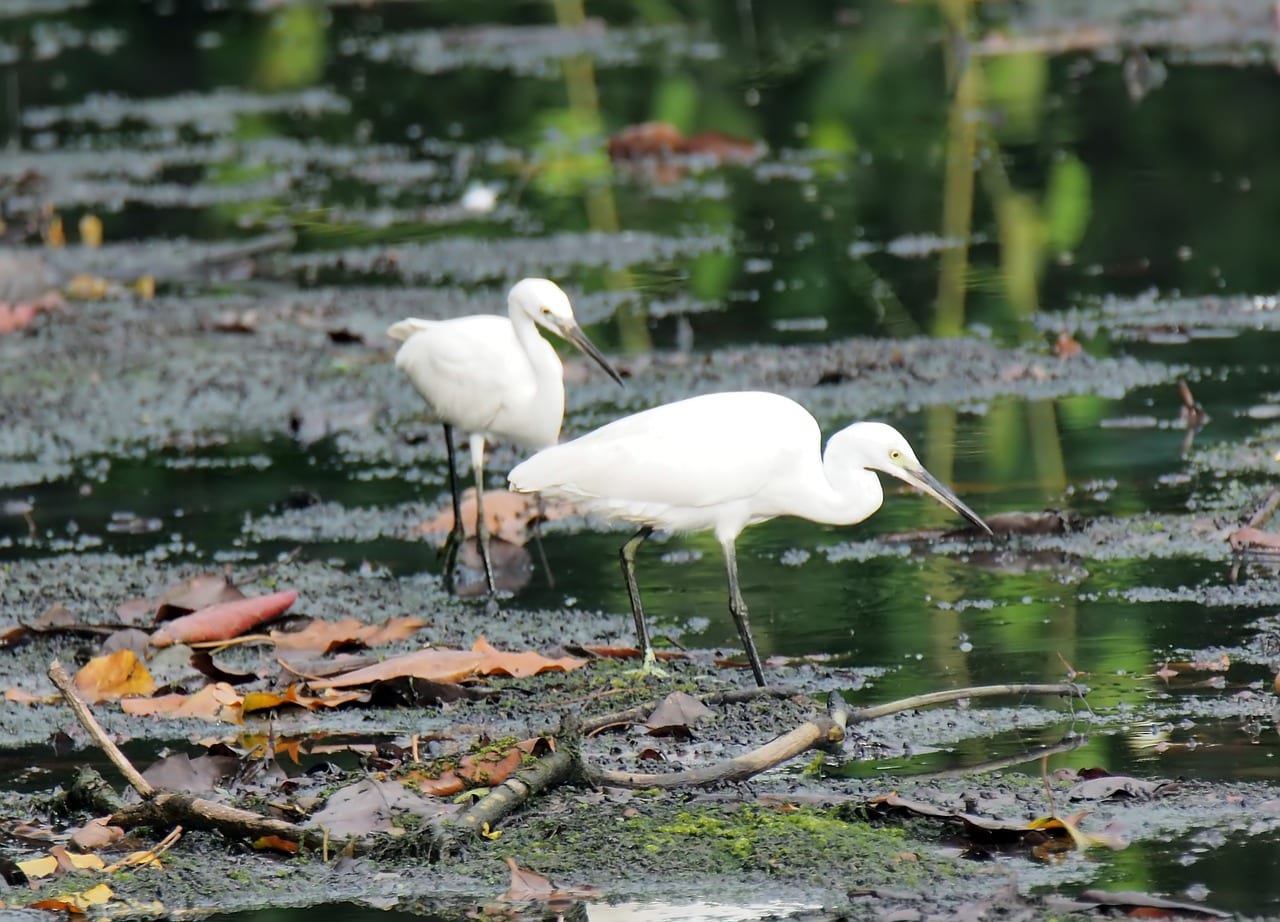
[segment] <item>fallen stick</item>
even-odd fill
[[[594,785],[636,788],[669,788],[706,785],[745,780],[814,748],[831,748],[843,741],[850,713],[842,698],[834,692],[829,696],[829,714],[812,718],[793,730],[745,754],[704,767],[668,773],[644,773],[607,770],[583,763],[583,774]]]
[[[54,660],[47,671],[84,729],[141,797],[144,802],[115,811],[107,822],[126,828],[144,825],[182,826],[186,828],[212,829],[230,835],[254,839],[271,836],[319,849],[324,843],[324,831],[304,828],[290,822],[263,817],[259,814],[183,793],[158,793],[111,740],[88,706],[75,689],[73,681],[59,661]]]
[[[1010,684],[966,687],[911,696],[882,704],[858,709],[850,715],[850,722],[859,723],[907,710],[968,698],[977,698],[1003,696],[1054,695],[1084,698],[1088,691],[1086,687],[1070,683],[1048,684]]]
[[[75,689],[73,681],[58,659],[54,659],[48,670],[48,675],[60,692],[82,726],[126,780],[142,798],[149,799],[155,795],[155,789],[142,776],[110,738],[94,716],[88,705]]]
[[[577,770],[577,759],[572,749],[564,748],[543,756],[529,768],[516,773],[490,791],[445,827],[440,837],[445,849],[459,838],[477,836],[522,805],[530,798],[569,780]]]
[[[254,812],[211,801],[187,793],[161,793],[151,799],[112,814],[107,822],[123,827],[180,825],[184,827],[216,831],[232,837],[254,840],[269,836],[275,836],[319,851],[324,845],[325,835],[323,830],[302,827],[287,821],[268,818]],[[357,841],[354,851],[363,851],[363,846]]]

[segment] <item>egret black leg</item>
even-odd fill
[[[484,482],[483,475],[484,451],[484,435],[472,435],[470,444],[476,484],[476,494],[477,514],[476,533],[489,595],[494,597],[496,590],[490,553],[489,533],[483,507]]]
[[[656,663],[643,611],[639,590],[635,575],[635,558],[638,548],[654,532],[651,526],[643,526],[620,548],[621,565],[629,596],[637,633],[637,638],[644,661],[644,669],[649,669]]]
[[[541,524],[545,517],[545,511],[543,498],[539,493],[536,500],[536,512],[532,522],[532,533],[542,569],[546,576],[548,587],[554,589],[555,585],[554,577],[549,565],[542,540],[541,531]]]
[[[444,557],[444,580],[447,591],[452,593],[454,588],[454,570],[458,553],[465,539],[465,533],[461,513],[461,500],[456,467],[456,454],[453,437],[453,427],[447,423],[443,425],[447,452],[449,480],[454,516],[453,525],[447,537],[443,553]]]
[[[748,657],[757,685],[762,687],[766,684],[761,661],[754,642],[749,625],[747,608],[741,594],[737,568],[735,544],[731,541],[722,543],[727,571],[730,597],[729,602],[730,612],[735,622]]]

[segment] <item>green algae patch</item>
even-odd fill
[[[652,886],[653,877],[669,881],[672,888],[710,879],[762,886],[784,884],[797,890],[881,887],[915,888],[964,877],[963,868],[914,843],[902,829],[849,818],[839,808],[706,804],[692,807],[681,799],[637,794],[623,810],[608,802],[580,802],[575,810],[537,818],[506,831],[495,847],[501,854],[554,877],[584,873],[583,855],[591,855],[589,883],[615,893]]]

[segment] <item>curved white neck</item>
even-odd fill
[[[884,496],[882,484],[877,474],[843,456],[841,450],[832,451],[830,442],[820,462],[805,476],[797,477],[797,487],[789,498],[787,514],[796,515],[822,524],[849,525],[863,521],[877,511],[882,504]]]

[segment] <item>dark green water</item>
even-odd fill
[[[1167,79],[1137,103],[1126,93],[1123,56],[1022,54],[984,60],[976,87],[949,81],[946,22],[930,3],[855,4],[590,4],[586,12],[609,26],[580,44],[498,39],[482,26],[575,21],[574,4],[440,2],[282,7],[93,4],[46,14],[0,15],[0,43],[13,52],[0,71],[0,128],[13,150],[0,158],[0,174],[40,151],[101,154],[101,171],[80,168],[87,187],[56,205],[71,236],[82,213],[101,217],[107,241],[226,240],[286,227],[297,235],[292,251],[322,260],[314,274],[287,263],[271,280],[161,280],[167,294],[254,293],[346,283],[405,284],[397,272],[351,270],[337,258],[360,247],[445,240],[500,241],[570,232],[640,231],[729,241],[727,246],[618,265],[561,254],[545,272],[585,294],[632,293],[617,314],[590,326],[591,337],[614,354],[811,342],[857,335],[978,334],[1005,344],[1052,342],[1055,317],[1114,298],[1266,295],[1280,288],[1272,225],[1280,209],[1276,72],[1270,65],[1168,63]],[[841,558],[847,541],[949,521],[926,500],[894,494],[874,520],[848,531],[783,520],[751,529],[739,543],[744,589],[765,655],[830,655],[837,665],[871,670],[874,700],[946,685],[1060,680],[1064,659],[1086,674],[1099,710],[1169,698],[1168,716],[1097,737],[1055,760],[1054,767],[1105,766],[1148,776],[1275,781],[1277,736],[1177,712],[1204,690],[1169,691],[1151,674],[1163,660],[1247,642],[1252,621],[1271,610],[1208,608],[1199,601],[1129,602],[1125,589],[1228,586],[1228,565],[1210,561],[1040,562],[996,569],[962,557]],[[392,470],[347,458],[328,441],[305,447],[274,436],[235,431],[220,448],[77,459],[75,475],[0,489],[0,501],[29,500],[38,512],[39,537],[28,543],[22,518],[0,518],[0,560],[74,547],[141,553],[167,545],[177,557],[211,561],[228,552],[267,559],[294,543],[246,538],[245,518],[268,516],[298,490],[350,507],[388,507],[443,490],[443,469]],[[888,416],[980,513],[1064,507],[1092,516],[1183,512],[1211,477],[1188,464],[1174,389],[1161,385],[1115,397],[1001,398],[981,407],[904,411]],[[1196,449],[1232,444],[1263,429],[1248,408],[1274,404],[1280,391],[1280,333],[1234,330],[1222,338],[1159,342],[1101,334],[1081,338],[1090,352],[1186,366],[1213,423],[1196,436]],[[653,618],[695,645],[736,647],[715,540],[693,535],[647,546],[640,573]],[[677,169],[660,176],[610,167],[602,137],[654,118],[762,142],[769,154],[758,165]],[[559,534],[545,542],[557,589],[536,578],[515,600],[520,606],[626,610],[614,558],[621,534]],[[1280,886],[1245,873],[1231,850],[1274,862],[1275,844],[1252,840],[1220,850],[1194,867],[1221,906],[1248,912],[1276,912]],[[850,768],[851,773],[920,772],[958,768],[1059,739],[1070,718],[1060,726]],[[1108,884],[1181,893],[1183,848],[1142,845],[1106,859]],[[356,565],[371,558],[404,575],[439,566],[425,544],[383,541],[303,546],[302,554]],[[216,99],[214,90],[273,96],[323,90],[339,103],[248,109],[217,101],[186,115],[157,117],[145,101]],[[500,293],[508,277],[458,265],[421,280]],[[500,207],[490,215],[447,212],[474,182],[492,184]],[[117,164],[133,150],[172,159],[136,183]],[[647,316],[644,304],[685,298],[696,306],[679,316]],[[1272,675],[1248,664],[1232,672],[1225,695]],[[270,155],[270,143],[305,143],[332,156]],[[135,535],[111,527],[122,511],[157,523]],[[378,148],[393,150],[382,173],[352,167]],[[972,241],[959,263],[933,244],[959,235]],[[1003,3],[983,3],[984,25],[1006,14]],[[432,30],[478,27],[466,40]],[[162,183],[176,188],[162,200],[145,191]],[[663,563],[672,550],[696,559]]]

